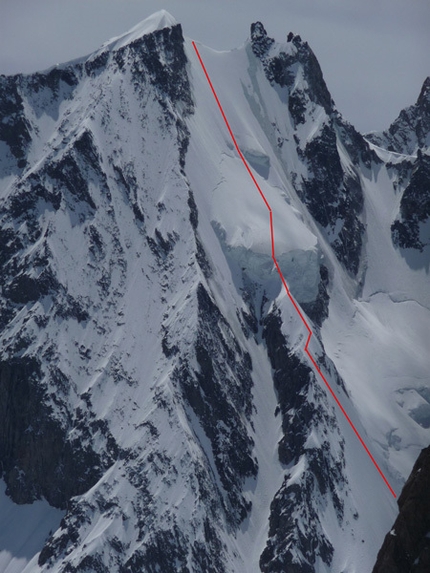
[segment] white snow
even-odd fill
[[[344,379],[351,402],[343,395],[341,400],[391,484],[399,492],[421,448],[428,444],[430,430],[417,424],[417,419],[427,425],[427,401],[418,390],[428,386],[429,357],[425,348],[430,338],[430,295],[427,269],[412,270],[392,244],[390,227],[398,210],[399,197],[395,193],[385,167],[379,168],[361,181],[366,195],[364,218],[366,225],[364,284],[359,298],[357,288],[340,268],[317,229],[313,226],[285,176],[285,166],[300,174],[301,170],[295,149],[287,143],[291,135],[291,127],[282,116],[282,99],[275,100],[245,47],[230,53],[217,53],[199,45],[202,57],[239,145],[273,210],[277,260],[284,263],[283,271],[297,299],[306,302],[313,299],[318,285],[318,251],[322,250],[328,263],[334,270],[329,319],[323,324],[322,339],[327,353]],[[269,281],[273,271],[269,265],[270,248],[267,210],[231,143],[205,79],[193,66],[192,71],[196,112],[191,120],[192,134],[187,164],[194,189],[203,189],[203,205],[211,212],[214,225],[225,244],[227,256],[260,281]],[[343,416],[336,409],[338,421],[346,438],[346,472],[352,492],[348,511],[359,516],[340,534],[338,525],[326,516],[330,538],[339,539],[332,571],[362,572],[371,569],[384,536],[395,518],[396,504],[391,494]],[[281,290],[278,301],[282,303],[284,321],[292,346],[303,348],[306,337],[302,326],[291,313],[290,302]],[[322,110],[315,110],[312,120],[299,128],[300,146],[317,136],[327,119]],[[273,125],[287,139],[282,152],[282,167],[279,155],[273,153]],[[399,410],[398,392],[405,388],[414,387],[416,400]],[[344,170],[353,172],[347,153],[339,143],[338,149]],[[384,161],[399,161],[405,158],[384,155]],[[297,261],[295,268],[288,268],[294,253]],[[188,54],[193,63],[196,57],[190,47]],[[247,561],[250,572],[256,566]],[[303,282],[295,285],[295,277]]]
[[[412,419],[408,409],[399,410],[398,393],[408,388],[419,388],[428,386],[429,357],[426,349],[430,335],[430,294],[428,288],[428,275],[425,269],[412,270],[391,242],[390,226],[398,207],[398,200],[391,186],[386,172],[382,171],[369,181],[365,181],[367,234],[367,266],[361,298],[341,302],[342,296],[336,289],[332,294],[329,319],[323,324],[322,334],[327,353],[333,360],[347,384],[355,405],[360,414],[369,437],[381,450],[381,454],[392,463],[392,479],[404,480],[409,473],[421,447],[429,440],[429,431]]]
[[[255,59],[251,54],[249,47],[245,45],[238,51],[220,53],[201,46],[200,50],[237,141],[272,209],[275,233],[275,250],[277,259],[295,295],[302,303],[314,300],[318,290],[320,256],[315,235],[310,229],[297,203],[297,198],[269,139],[273,137],[272,123],[286,124],[282,101],[268,84],[261,68],[255,68]],[[205,78],[194,64],[192,72],[196,110],[190,121],[192,135],[187,160],[188,172],[193,188],[199,189],[206,201],[202,208],[210,212],[213,224],[222,240],[227,255],[257,281],[279,280],[272,262],[269,212],[233,146]],[[196,55],[190,45],[187,57],[196,65]],[[252,77],[248,73],[252,68]]]
[[[103,45],[100,51],[105,51],[107,48],[112,51],[123,47],[137,40],[143,36],[148,35],[156,31],[175,26],[178,23],[170,13],[163,9],[153,14],[138,24],[126,33],[120,36],[113,38],[104,44]]]

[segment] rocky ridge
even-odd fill
[[[401,154],[408,155],[416,155],[418,150],[424,151],[430,147],[430,76],[424,82],[417,100],[415,104],[402,110],[399,115],[386,131],[381,133],[373,132],[366,134],[366,139],[387,150]]]
[[[262,61],[266,77],[271,83],[287,90],[288,107],[296,132],[297,153],[306,167],[305,173],[291,173],[296,191],[316,221],[322,228],[338,258],[352,274],[358,274],[364,227],[362,220],[363,196],[360,180],[360,165],[370,167],[371,161],[377,161],[376,155],[371,151],[361,135],[340,116],[326,86],[320,66],[308,43],[303,41],[299,35],[289,34],[285,52],[279,49],[268,35],[262,24],[258,23],[251,26],[251,39],[253,52]],[[300,138],[300,131],[307,132],[317,116],[321,125],[312,136]],[[347,169],[340,156],[339,146],[346,149],[351,160]],[[282,139],[277,143],[282,149]]]

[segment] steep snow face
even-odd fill
[[[251,361],[244,349],[234,346],[235,334],[211,305],[197,257],[196,236],[197,214],[189,187],[182,173],[188,133],[183,121],[193,108],[186,72],[181,30],[179,26],[159,31],[116,51],[60,71],[59,84],[70,73],[73,94],[61,102],[50,140],[41,143],[36,135],[28,144],[27,167],[6,187],[2,205],[2,270],[1,441],[2,472],[13,500],[25,504],[42,497],[57,507],[68,508],[64,519],[28,570],[62,570],[66,561],[70,568],[141,569],[157,561],[165,571],[175,571],[178,561],[200,569],[205,559],[221,571],[223,558],[218,543],[217,523],[236,522],[247,504],[239,487],[244,478],[255,473],[246,419],[250,409]],[[211,407],[220,409],[207,447],[200,421],[191,422],[190,405],[183,399],[184,388],[193,389],[205,358],[202,351],[208,347],[229,367],[232,403],[221,395],[202,400],[208,422]],[[19,78],[22,104],[35,111],[25,119],[29,132],[37,134],[37,111],[56,98],[56,89],[43,88],[52,79],[51,71],[39,85],[37,77]],[[211,319],[213,332],[219,322],[229,355],[220,347],[221,331],[211,346],[210,336],[199,353],[200,322]],[[189,364],[186,377],[182,374],[186,359]],[[226,470],[236,463],[232,476]]]
[[[316,299],[320,280],[319,267],[322,259],[315,233],[306,221],[298,207],[299,201],[291,183],[286,177],[275,145],[274,149],[271,125],[277,116],[282,117],[282,104],[259,66],[248,45],[232,54],[219,54],[204,49],[204,57],[220,90],[226,113],[234,129],[239,146],[255,171],[255,175],[273,210],[278,260],[299,301],[308,302]],[[197,99],[196,112],[190,120],[191,145],[187,160],[187,169],[192,187],[204,191],[205,203],[201,209],[210,213],[211,223],[232,266],[240,272],[240,268],[255,281],[266,283],[268,279],[280,288],[280,282],[271,257],[271,240],[267,207],[253,187],[225,129],[220,129],[219,120],[203,76],[193,67],[193,83]],[[256,115],[255,110],[260,108],[260,112]],[[189,58],[195,58],[190,51]]]
[[[350,432],[336,416],[301,354],[305,338],[302,326],[289,300],[280,293],[278,278],[271,268],[268,243],[265,252],[258,240],[263,224],[270,238],[267,210],[230,142],[226,129],[220,130],[215,113],[216,107],[203,77],[193,73],[196,107],[190,122],[190,144],[186,166],[192,188],[204,190],[203,194],[196,195],[201,213],[212,209],[212,225],[220,241],[229,263],[234,283],[242,293],[251,314],[265,324],[262,335],[266,342],[272,366],[282,414],[284,436],[280,442],[279,454],[285,468],[282,483],[275,495],[269,515],[268,541],[261,555],[260,566],[264,571],[277,570],[281,562],[304,571],[324,571],[341,570],[342,564],[349,561],[351,567],[370,568],[378,547],[365,532],[389,521],[395,510],[383,484],[375,483],[373,471],[358,452]],[[287,106],[289,91],[285,88],[281,99],[277,88],[268,81],[264,68],[249,44],[231,54],[216,53],[200,46],[201,53],[238,142],[274,212],[276,254],[294,294],[300,302],[315,301],[320,279],[319,267],[324,260],[333,270],[340,267],[329,245],[324,231],[316,224],[299,198],[294,185],[299,173],[308,173],[300,152],[304,147]],[[382,501],[377,510],[373,506],[360,509],[349,495],[350,483],[358,484],[362,479],[371,481]],[[323,123],[311,125],[311,117],[300,133],[306,138],[318,137],[324,125],[331,125],[331,119],[322,108],[312,114]],[[346,150],[350,143],[339,140],[335,147],[340,165],[353,173],[353,161]],[[339,389],[340,397],[348,402],[333,368],[326,362],[334,387]],[[243,554],[247,570],[254,571],[257,564],[244,549]],[[365,536],[369,542],[365,550],[356,545],[357,536]],[[216,194],[231,181],[232,185],[220,201]],[[265,157],[266,172],[261,172],[262,161],[253,164],[254,156]],[[297,362],[287,360],[291,348],[299,352]],[[341,285],[351,287],[345,271],[341,271]],[[263,308],[266,299],[276,299],[276,307]],[[346,446],[340,437],[339,424],[348,438]],[[305,529],[308,533],[309,544],[304,543],[300,531]],[[283,143],[279,147],[273,133],[276,128]],[[331,540],[342,534],[342,542],[334,546]],[[311,249],[299,249],[307,244],[307,237],[312,238]],[[321,348],[316,348],[316,355],[325,361]],[[300,431],[299,418],[309,421]],[[224,169],[226,153],[229,157],[229,169]],[[282,310],[282,320],[278,321],[278,305]],[[311,551],[312,542],[319,547],[318,552]],[[331,428],[331,439],[327,439],[326,428]],[[219,164],[218,171],[213,168],[214,158]],[[340,126],[334,133],[344,135]],[[234,195],[243,197],[239,204]],[[323,471],[320,462],[328,464]],[[360,155],[360,146],[353,151]],[[303,69],[297,72],[303,79]],[[195,57],[190,49],[189,58]]]
[[[418,451],[427,441],[425,392],[428,358],[424,347],[429,335],[429,305],[426,268],[416,269],[392,241],[391,228],[400,200],[396,187],[399,171],[393,168],[393,159],[376,154],[356,131],[341,119],[320,83],[313,91],[307,74],[312,56],[299,38],[281,46],[274,44],[261,27],[256,27],[253,42],[229,55],[199,48],[240,147],[274,212],[281,215],[275,224],[275,246],[278,260],[291,255],[297,242],[306,245],[306,231],[301,232],[300,222],[315,236],[315,249],[303,251],[304,267],[282,269],[294,293],[306,310],[306,296],[315,297],[315,284],[310,276],[303,277],[304,268],[312,274],[313,262],[305,253],[321,253],[320,260],[331,269],[329,314],[320,333],[328,355],[339,369],[348,393],[342,401],[391,482],[398,488],[408,475]],[[305,457],[296,457],[296,464],[274,498],[272,518],[279,528],[280,516],[293,514],[286,500],[293,494],[287,487],[310,477],[312,442],[343,466],[342,478],[332,478],[339,488],[354,492],[341,511],[350,512],[346,528],[334,498],[331,515],[319,509],[329,539],[342,537],[330,562],[330,546],[314,531],[321,553],[315,562],[295,538],[295,556],[284,552],[275,527],[269,530],[269,540],[260,564],[263,570],[275,570],[281,560],[285,563],[302,563],[300,570],[370,570],[376,555],[380,533],[396,509],[387,489],[376,477],[368,457],[360,451],[344,419],[336,417],[346,442],[343,450],[336,449],[336,439],[327,446],[322,439],[308,436]],[[268,233],[268,218],[264,205],[229,141],[227,132],[208,122],[208,106],[217,111],[208,88],[200,100],[196,94],[196,111],[191,120],[191,142],[187,159],[192,187],[205,189],[205,211],[216,203],[213,226],[223,246],[235,280],[247,301],[257,293],[256,315],[261,307],[257,289],[247,287],[251,282],[266,286],[265,296],[278,296],[276,284],[269,288],[270,259],[257,250],[259,233],[264,220]],[[299,330],[294,337],[289,302],[281,297],[288,342],[294,346],[300,341]],[[354,214],[362,247],[358,250],[353,236],[339,232],[351,222]],[[302,87],[303,119],[290,100]],[[201,150],[208,148],[218,161],[220,176],[209,163]],[[349,183],[338,196],[330,193],[340,176]],[[289,211],[300,216],[298,226],[287,225]],[[226,161],[231,160],[231,180],[222,169]],[[235,195],[241,196],[245,190],[255,196],[247,196],[236,203]],[[321,185],[321,195],[314,201],[312,191]],[[313,504],[293,497],[297,507]],[[303,283],[295,285],[295,276],[301,272]],[[344,272],[357,269],[357,280]],[[402,185],[407,185],[411,173],[405,172]],[[217,192],[229,186],[219,201]],[[272,367],[278,371],[276,359],[272,354]],[[408,157],[395,156],[399,165]],[[357,539],[363,540],[362,550],[357,549]],[[341,236],[342,243],[336,244],[332,238]],[[283,523],[284,539],[289,526]],[[254,224],[254,214],[263,214]],[[363,485],[372,483],[372,493]],[[291,410],[300,411],[297,401]],[[300,183],[307,176],[307,188]],[[339,519],[339,530],[332,526]],[[301,380],[297,370],[293,379]]]
[[[89,57],[34,75],[0,79],[0,260],[1,264],[0,443],[1,472],[11,500],[26,507],[30,529],[40,526],[40,534],[22,548],[7,539],[0,558],[10,571],[32,573],[72,571],[269,573],[282,570],[309,573],[370,571],[381,541],[395,514],[394,500],[345,420],[318,381],[303,350],[307,334],[273,267],[268,211],[235,150],[191,44],[171,17],[162,11]],[[424,349],[429,333],[428,267],[414,265],[392,241],[391,226],[401,204],[401,192],[414,182],[408,158],[399,156],[395,168],[380,149],[377,154],[336,111],[315,56],[305,42],[291,34],[285,44],[276,44],[257,22],[246,45],[228,54],[200,49],[241,150],[273,211],[276,257],[292,291],[315,328],[310,350],[394,488],[400,489],[420,446],[428,442],[428,354]]]

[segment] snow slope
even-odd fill
[[[254,173],[273,210],[277,259],[282,263],[290,250],[296,255],[288,266],[280,264],[297,300],[306,300],[306,292],[313,280],[311,266],[314,266],[313,276],[318,273],[318,260],[306,262],[306,273],[299,267],[301,253],[317,247],[317,236],[309,230],[315,226],[305,222],[298,198],[286,176],[285,169],[261,125],[270,133],[270,125],[275,123],[276,113],[282,118],[282,109],[277,95],[265,79],[262,68],[256,67],[249,45],[233,53],[215,53],[203,47],[199,48],[240,147],[245,156],[250,155],[248,148],[259,149],[260,155],[269,158],[266,162],[271,168],[264,178],[256,169]],[[201,100],[196,97],[196,112],[192,118],[196,129],[191,131],[191,146],[186,163],[191,172],[197,174],[197,179],[190,177],[192,188],[204,189],[204,198],[210,197],[215,207],[213,226],[217,229],[221,227],[227,255],[234,265],[235,250],[241,247],[247,250],[247,257],[241,259],[241,266],[254,270],[253,260],[259,252],[263,251],[267,258],[265,277],[261,272],[258,279],[265,282],[272,276],[273,281],[279,283],[274,295],[280,292],[280,282],[271,260],[270,230],[267,209],[231,145],[225,126],[221,132],[224,141],[214,141],[214,134],[218,133],[216,107],[204,78],[192,82],[200,87]],[[290,338],[302,351],[305,339],[303,328],[290,302],[282,291],[281,295],[284,323],[289,325],[287,331]],[[351,551],[357,552],[356,529],[350,529],[349,534],[341,545],[345,552],[338,551],[339,562],[343,563],[348,555],[352,563],[359,561],[363,566],[363,558],[351,558]],[[274,117],[260,123],[253,113],[249,102],[252,98],[258,99],[252,106],[265,105]],[[256,571],[257,560],[254,552],[250,555],[245,546],[242,552],[247,571]],[[251,64],[254,68],[252,95],[243,90]],[[211,169],[204,160],[213,162],[215,157],[219,164],[219,171],[215,174],[217,179],[210,180]],[[368,559],[365,565],[369,568],[378,546],[377,542],[370,551],[366,546]],[[263,518],[269,514],[269,499],[260,510]],[[291,160],[298,153],[292,145],[292,149],[285,154]],[[300,273],[302,282],[294,282],[294,273]],[[375,514],[370,510],[368,520],[375,523]],[[291,137],[293,128],[286,125],[287,136]],[[387,497],[383,487],[378,488],[378,494]],[[386,519],[392,519],[393,510],[388,509]],[[207,119],[211,118],[213,124],[204,129]],[[231,158],[229,165],[223,155],[227,152]],[[256,535],[248,546],[255,546]],[[368,527],[368,523],[363,526],[363,533]],[[295,322],[297,331],[291,329]],[[190,59],[196,56],[189,52]],[[201,157],[204,148],[206,157]],[[258,511],[253,509],[252,517]],[[354,452],[354,457],[361,455]],[[228,168],[228,176],[224,175]]]
[[[399,207],[399,201],[385,166],[375,165],[371,171],[364,170],[362,181],[365,197],[366,240],[363,277],[360,285],[352,287],[350,279],[337,271],[333,278],[328,319],[323,324],[321,336],[326,351],[344,380],[351,402],[346,403],[365,440],[398,493],[420,450],[429,440],[429,424],[426,418],[429,362],[426,350],[430,333],[428,269],[412,270],[392,243],[390,227]],[[287,172],[297,166],[293,159],[297,153],[294,145],[286,154],[290,164],[281,163],[267,134],[275,126],[291,138],[293,129],[283,118],[281,101],[256,65],[248,45],[232,53],[217,53],[199,45],[203,59],[240,147],[273,210],[277,257],[280,261],[289,250],[319,248],[328,260],[327,246],[298,201]],[[247,257],[240,259],[242,265],[253,268],[254,253],[264,252],[269,260],[270,238],[267,209],[231,145],[227,130],[216,126],[216,106],[203,76],[192,83],[201,89],[193,118],[192,144],[187,163],[198,176],[190,179],[194,188],[206,189],[205,198],[210,197],[215,227],[221,229],[228,256],[234,258],[236,249],[242,247],[247,250]],[[347,436],[346,470],[354,500],[360,518],[338,546],[336,565],[330,571],[359,571],[370,570],[383,536],[395,513],[395,505],[390,494],[342,416],[337,412],[343,435]],[[306,270],[311,276],[302,273],[302,284],[294,281],[294,267],[283,266],[282,270],[298,302],[306,302],[306,289],[312,281],[311,260],[306,260]],[[251,159],[258,154],[270,168],[262,175]],[[211,180],[212,171],[202,155],[202,149],[220,165]],[[268,259],[265,280],[276,274]],[[289,307],[283,324],[290,324],[294,314]],[[282,308],[291,306],[290,301],[281,293]],[[204,130],[206,116],[213,122]],[[312,128],[318,130],[318,120]],[[190,60],[196,56],[189,51]]]
[[[283,289],[272,260],[268,211],[231,141],[191,44],[171,16],[162,11],[86,58],[38,74],[2,80],[2,124],[20,126],[18,138],[5,129],[0,133],[6,151],[1,155],[1,305],[0,404],[20,404],[21,417],[14,417],[6,406],[0,427],[1,472],[17,505],[3,495],[0,532],[7,530],[8,514],[39,532],[27,544],[15,527],[2,540],[0,557],[8,572],[114,571],[272,572],[284,567],[303,573],[360,573],[371,570],[380,544],[396,513],[395,501],[337,406],[313,371],[304,350],[307,332]],[[310,48],[297,36],[277,45],[255,24],[250,40],[230,53],[198,46],[241,150],[273,210],[276,258],[296,300],[301,304],[314,331],[310,349],[390,483],[399,492],[421,447],[428,444],[430,423],[429,358],[426,346],[430,333],[428,269],[421,258],[415,268],[392,241],[391,230],[407,180],[399,185],[392,158],[372,149],[337,113]]]

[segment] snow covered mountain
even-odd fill
[[[0,570],[6,573],[78,572],[361,573],[372,569],[379,548],[396,515],[396,501],[304,352],[307,331],[274,269],[268,212],[234,145],[211,92],[191,41],[168,13],[160,12],[86,57],[37,74],[0,77],[0,324],[0,471],[4,483],[0,499]],[[417,110],[405,140],[418,142],[391,150],[384,136],[362,136],[337,112],[312,49],[299,36],[289,35],[285,44],[276,43],[257,22],[244,46],[228,53],[197,46],[246,162],[272,208],[276,258],[293,295],[313,329],[310,351],[392,487],[399,493],[417,457],[430,438],[429,341],[430,327],[429,252],[428,152],[428,134],[415,136],[425,123]]]

